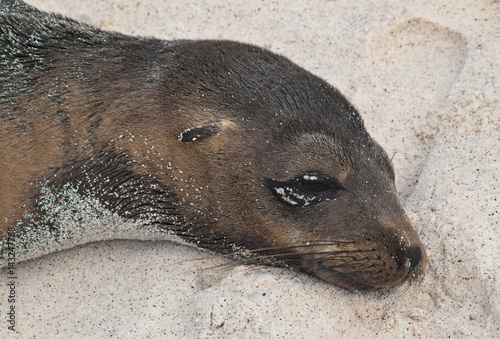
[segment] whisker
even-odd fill
[[[171,265],[188,262],[221,258],[228,258],[236,256],[241,256],[257,254],[262,252],[275,251],[281,251],[302,248],[317,246],[323,246],[343,244],[352,244],[352,241],[348,241],[342,242],[343,241],[327,242],[311,242],[289,246],[275,247],[270,247],[255,249],[223,254],[220,254],[211,256],[180,261],[171,264]],[[283,253],[278,255],[295,255],[300,256],[316,254],[344,253],[348,253],[365,252],[361,250],[357,250],[355,251],[333,251],[315,252],[300,254],[302,253]]]
[[[372,252],[373,249],[361,249],[357,247],[355,241],[309,241],[283,246],[273,246],[212,255],[204,257],[178,261],[169,265],[173,265],[204,260],[221,259],[227,258],[229,261],[205,267],[189,270],[182,273],[191,273],[210,270],[221,272],[233,269],[238,266],[247,265],[252,267],[243,268],[249,272],[261,270],[268,266],[293,268],[297,272],[302,271],[319,277],[332,283],[341,282],[343,286],[351,290],[374,290],[383,285],[383,277],[373,277],[372,273],[378,265],[370,262],[370,257],[366,254]]]

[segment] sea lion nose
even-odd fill
[[[412,272],[419,264],[422,259],[422,252],[421,248],[417,246],[418,247],[410,247],[406,249],[407,255],[410,262],[410,267],[409,271]]]

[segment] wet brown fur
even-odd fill
[[[170,230],[199,245],[222,253],[248,250],[253,255],[242,262],[286,265],[299,268],[328,282],[351,289],[369,290],[396,286],[422,277],[426,261],[425,250],[398,200],[392,166],[385,152],[368,134],[357,111],[335,88],[282,57],[255,46],[227,41],[166,41],[133,37],[102,31],[53,14],[42,13],[15,1],[1,1],[4,13],[0,17],[0,137],[0,217],[2,231],[17,224],[22,228],[30,222],[22,218],[26,210],[43,220],[43,211],[36,203],[41,185],[58,188],[70,183],[81,194],[95,197],[110,210],[125,218],[144,220],[163,229]],[[276,198],[264,183],[267,178],[284,181],[312,171],[336,178],[346,188],[338,198],[303,207],[290,206]],[[179,141],[180,134],[194,127],[194,134],[184,134],[185,140]],[[187,142],[199,132],[200,138]]]

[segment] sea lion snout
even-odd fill
[[[382,236],[377,239],[373,237],[335,241],[323,241],[306,249],[300,248],[301,252],[306,252],[301,263],[302,267],[305,271],[333,284],[352,290],[364,290],[368,291],[395,287],[407,282],[411,283],[422,278],[427,260],[425,250],[421,244],[409,247],[398,235],[394,235],[389,238]]]

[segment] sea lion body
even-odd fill
[[[393,168],[385,152],[368,134],[356,109],[332,86],[282,57],[255,46],[229,41],[170,41],[133,37],[100,30],[54,14],[41,13],[28,6],[0,15],[0,216],[5,240],[9,229],[20,236],[26,231],[45,227],[56,239],[60,231],[52,213],[49,217],[43,203],[44,191],[70,189],[82,196],[91,197],[112,213],[122,218],[174,233],[200,246],[224,253],[247,250],[255,253],[255,258],[248,261],[297,267],[324,280],[346,288],[369,290],[396,286],[422,277],[426,261],[425,250],[399,202],[395,189]]]

